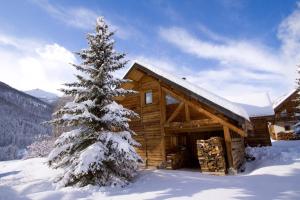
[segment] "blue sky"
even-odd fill
[[[188,1],[140,1],[136,0],[120,1],[82,1],[13,0],[2,2],[0,9],[0,80],[22,90],[39,88],[53,92],[63,83],[72,80],[74,71],[68,63],[79,61],[72,53],[86,47],[85,35],[93,30],[96,17],[102,15],[116,32],[116,48],[120,51],[126,52],[129,60],[137,60],[143,63],[154,65],[177,75],[187,77],[187,80],[230,99],[235,99],[246,93],[269,92],[272,97],[276,97],[289,91],[295,86],[296,65],[300,63],[300,4],[293,0],[254,0],[244,1],[234,0]]]

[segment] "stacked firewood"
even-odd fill
[[[213,137],[207,140],[197,140],[197,144],[198,158],[201,169],[202,172],[212,174],[225,174],[226,172],[225,150],[224,145],[224,139],[219,137]]]
[[[187,149],[184,147],[179,147],[175,149],[174,149],[172,153],[168,153],[166,156],[166,169],[178,169],[184,167],[186,162],[187,154]]]
[[[300,139],[300,137],[292,131],[286,131],[284,132],[280,132],[276,134],[276,139],[279,140],[295,140]]]

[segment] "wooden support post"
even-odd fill
[[[189,122],[190,122],[190,114],[189,107],[187,103],[185,103],[185,113],[186,121]]]
[[[147,140],[147,136],[145,132],[144,133],[145,128],[143,122],[143,107],[144,97],[144,93],[142,92],[139,93],[140,97],[140,118],[142,125],[144,134],[143,135],[144,142],[145,158],[145,166],[148,167],[148,155]],[[141,87],[141,83],[139,81],[138,87],[139,87],[138,89],[142,88]]]
[[[224,137],[225,141],[226,149],[228,164],[228,168],[232,168],[233,166],[232,148],[231,139],[229,128],[227,126],[223,126],[224,133]]]
[[[161,88],[161,86],[159,86],[159,94],[161,114],[160,124],[161,126],[161,145],[162,159],[163,163],[161,164],[165,165],[166,161],[166,154],[165,137],[165,130],[164,126],[166,121],[166,106],[165,93]]]

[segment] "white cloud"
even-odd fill
[[[300,61],[300,3],[299,1],[297,8],[293,13],[283,20],[279,26],[277,35],[279,39],[280,39],[282,43],[281,52],[285,58],[285,62],[290,62],[287,64],[292,64],[296,59],[299,63]]]
[[[215,41],[224,42],[229,41],[229,39],[228,38],[218,34],[214,32],[204,25],[200,23],[199,22],[196,26],[197,29],[205,35],[209,37],[211,39]]]
[[[83,8],[85,7],[68,8],[68,9],[63,7],[55,6],[49,3],[48,0],[33,0],[34,3],[42,8],[46,11],[53,17],[71,26],[82,29],[91,29],[95,24],[97,16],[98,16],[97,13],[89,9]]]
[[[57,89],[61,88],[63,83],[68,82],[74,79],[73,73],[75,69],[68,63],[77,63],[75,56],[68,50],[58,44],[48,44],[38,41],[23,39],[17,39],[0,33],[0,80],[20,90],[27,90],[36,88],[40,88],[52,92],[58,93]],[[2,39],[6,37],[6,40]]]
[[[30,47],[34,46],[38,46],[39,43],[41,43],[41,41],[31,39],[25,38],[27,39],[21,38],[17,38],[9,35],[3,34],[0,33],[0,46],[5,47],[3,46],[15,48],[17,50],[26,50],[28,51],[32,49],[28,49],[28,45]]]
[[[200,58],[219,60],[220,64],[224,64],[231,65],[229,64],[239,65],[250,69],[271,71],[271,72],[280,70],[282,65],[278,59],[270,52],[266,48],[259,44],[253,44],[252,42],[242,41],[233,41],[222,44],[215,43],[202,40],[190,34],[185,30],[181,28],[176,27],[166,28],[167,29],[162,28],[160,31],[160,35],[167,41],[173,44],[185,52],[196,56]]]
[[[52,4],[47,0],[32,0],[34,3],[46,11],[49,15],[58,20],[70,26],[81,29],[86,30],[92,30],[95,26],[97,17],[103,16],[103,13],[90,9],[83,7],[64,7]],[[113,22],[108,19],[104,19],[109,25],[111,30],[116,32],[116,36],[122,39],[126,39],[134,35],[141,34],[133,27],[128,25],[122,26]]]
[[[259,92],[266,91],[271,92],[272,96],[277,96],[284,92],[294,87],[297,66],[300,62],[300,3],[296,10],[279,24],[277,36],[282,45],[278,48],[272,48],[256,41],[230,39],[219,35],[202,26],[198,27],[201,31],[212,39],[208,41],[191,34],[183,28],[177,27],[161,28],[159,32],[161,37],[185,53],[196,56],[200,59],[205,59],[218,61],[217,68],[213,70],[209,69],[200,69],[188,76],[189,80],[231,99],[235,95],[239,95],[246,92]]]

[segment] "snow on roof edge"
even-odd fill
[[[245,109],[249,116],[250,117],[256,117],[271,116],[275,114],[272,104],[272,102],[268,92],[257,92],[255,93],[247,93],[247,95],[240,94],[241,99],[232,99],[230,100],[239,105]]]
[[[294,92],[296,92],[297,89],[294,89],[290,91],[290,92],[279,97],[275,100],[274,99],[273,105],[273,109],[277,108],[280,104],[290,97]]]
[[[272,105],[268,106],[258,106],[246,104],[240,103],[236,103],[245,109],[249,116],[250,117],[257,117],[270,116],[275,115],[274,109],[273,109]]]
[[[129,73],[135,64],[139,65],[158,75],[163,77],[176,84],[212,102],[217,105],[222,107],[231,112],[245,119],[249,120],[249,116],[245,109],[237,104],[217,95],[202,88],[194,84],[182,79],[163,70],[157,68],[152,65],[147,63],[143,63],[135,60],[130,68],[127,72],[125,76]]]

